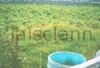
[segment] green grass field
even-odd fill
[[[19,65],[22,68],[46,68],[47,64],[48,55],[54,52],[59,51],[68,51],[75,52],[79,53],[83,55],[88,59],[90,59],[94,57],[96,53],[97,50],[100,50],[100,5],[82,5],[78,6],[74,5],[70,6],[66,6],[48,5],[41,5],[23,4],[9,4],[3,5],[5,4],[0,4],[0,34],[1,32],[0,52],[1,56],[0,57],[0,68],[13,68],[15,65],[15,67]],[[24,38],[20,37],[20,40],[17,39],[17,41],[18,45],[13,43],[17,43],[15,39],[16,33],[21,34],[23,31],[25,35],[25,37]],[[90,39],[90,33],[87,32],[85,36],[85,41],[84,38],[84,31],[89,31],[87,30],[91,31],[92,37],[92,39]],[[63,32],[62,30],[66,31],[67,34],[64,33],[64,35],[59,39],[60,33],[62,36]],[[70,34],[73,33],[73,31],[77,31],[73,34],[73,41]],[[39,31],[35,34],[32,34],[32,32],[36,31],[37,30]],[[18,31],[13,27],[19,27]],[[12,36],[12,31],[14,35],[13,39],[11,38]],[[43,35],[43,31],[44,32],[47,31],[45,35]],[[56,35],[54,34],[55,32],[55,26],[56,28]],[[18,59],[20,63],[19,64],[17,63]],[[17,56],[17,58],[12,58],[15,56]],[[15,42],[12,43],[12,40],[13,41]],[[78,35],[79,36],[79,40],[78,37]],[[31,36],[31,40],[30,38]]]

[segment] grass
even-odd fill
[[[96,53],[96,51],[100,49],[100,23],[99,25],[100,19],[100,13],[99,4],[98,6],[94,5],[78,6],[66,6],[48,5],[41,5],[23,4],[9,4],[3,5],[5,4],[0,4],[0,28],[2,33],[3,29],[5,33],[5,29],[8,25],[9,27],[9,30],[7,30],[6,31],[6,39],[9,40],[11,39],[11,34],[13,31],[16,35],[16,28],[13,28],[13,30],[10,28],[18,26],[19,28],[19,35],[23,31],[25,32],[25,36],[24,40],[21,36],[21,38],[18,42],[19,51],[18,52],[18,59],[20,59],[21,63],[21,68],[46,68],[48,55],[54,52],[59,51],[70,51],[79,53],[83,55],[88,59],[90,59],[94,57]],[[58,40],[59,37],[58,37],[60,33],[63,33],[59,30],[66,30],[68,33],[68,38],[66,41],[65,39],[61,41],[62,40]],[[91,30],[93,36],[92,40],[89,40],[89,34],[86,35],[87,39],[85,40],[83,40],[83,31],[86,30]],[[72,31],[75,30],[79,31],[80,35],[80,40],[77,39],[78,34],[76,33],[74,33],[74,40],[70,40],[71,35],[71,31]],[[8,60],[8,65],[1,61],[0,63],[0,67],[5,68],[11,68],[11,64],[9,63],[10,61]],[[35,35],[31,33],[31,39],[29,39],[29,29],[33,32],[36,30],[41,30],[42,32],[38,34],[35,34]],[[39,41],[38,39],[42,34],[43,30],[44,32],[45,30],[49,30],[49,32],[47,32],[45,37],[46,37],[47,41],[43,38],[42,37]],[[55,25],[57,28],[57,40],[54,39],[55,35],[54,34],[54,29]],[[10,51],[8,50],[10,49],[6,48],[7,51],[5,52]],[[1,35],[1,36],[5,36],[5,35]],[[10,43],[9,46],[11,46]],[[33,39],[35,38],[36,40]],[[0,50],[1,52],[1,48]],[[2,56],[1,58],[3,58]],[[5,59],[4,61],[6,61]]]

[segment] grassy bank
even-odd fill
[[[0,59],[2,59],[2,61],[0,61],[0,67],[3,68],[13,68],[12,66],[14,61],[11,61],[12,59],[8,59],[8,56],[11,57],[17,56],[17,58],[15,58],[12,60],[18,59],[20,60],[21,68],[46,68],[47,62],[47,58],[50,53],[57,51],[70,51],[79,53],[83,55],[88,59],[93,58],[95,55],[96,51],[100,49],[100,13],[99,4],[98,6],[94,5],[80,6],[66,6],[48,5],[41,5],[23,4],[18,4],[20,5],[15,4],[11,4],[3,5],[5,4],[0,4],[0,27],[1,39],[3,36],[3,40],[0,43],[2,44],[1,47],[0,52],[2,55]],[[16,41],[16,34],[22,34],[20,38],[19,36],[17,37],[21,39],[17,39],[17,45],[15,45]],[[87,32],[85,36],[86,39],[84,41],[84,31],[88,31],[88,30],[92,32],[91,33]],[[55,32],[55,26],[56,28],[56,35],[54,34]],[[92,33],[92,39],[90,39],[90,36]],[[12,40],[12,32],[14,36]],[[34,32],[34,31],[37,31],[35,35]],[[72,33],[73,33],[73,37],[71,38]],[[44,35],[43,31],[44,32],[47,31]],[[8,46],[6,47],[2,46],[4,45]],[[15,64],[15,67],[19,65]],[[24,34],[26,36],[23,38]],[[72,31],[76,31],[75,33]],[[13,52],[14,52],[14,56],[13,56]],[[61,31],[64,30],[65,32]],[[77,37],[79,36],[80,38]],[[6,40],[5,42],[3,41]],[[18,26],[18,30],[17,28]],[[30,38],[31,36],[31,40]],[[13,44],[12,42],[13,40]]]

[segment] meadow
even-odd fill
[[[47,63],[48,55],[54,52],[59,51],[67,51],[76,52],[81,54],[85,56],[87,59],[88,60],[94,57],[95,57],[96,51],[99,50],[100,50],[100,5],[69,5],[65,6],[53,5],[45,5],[25,4],[0,4],[0,68],[47,68]]]

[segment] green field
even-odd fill
[[[47,64],[48,55],[54,52],[59,51],[68,51],[75,52],[79,53],[83,55],[87,58],[87,60],[92,58],[95,57],[96,51],[99,50],[100,50],[100,5],[79,5],[81,6],[73,5],[62,6],[52,5],[42,5],[22,4],[0,4],[0,68],[46,68]],[[35,34],[34,31],[37,31]],[[44,32],[46,32],[45,34],[44,36]],[[84,37],[84,33],[86,34]],[[55,31],[56,28],[56,33]],[[72,36],[73,34],[73,38]]]

